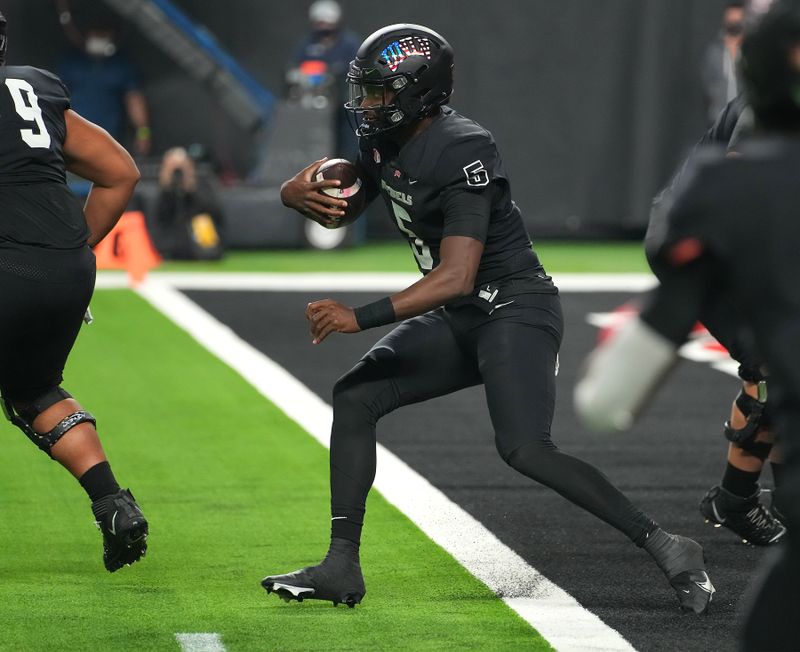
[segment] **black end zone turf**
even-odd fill
[[[725,463],[726,444],[721,428],[738,388],[737,380],[702,363],[683,362],[632,433],[607,439],[591,437],[579,427],[572,412],[571,395],[579,364],[594,344],[597,330],[586,322],[586,313],[613,310],[631,296],[612,293],[563,293],[566,333],[562,350],[553,441],[564,450],[595,464],[668,531],[691,537],[705,547],[709,574],[717,591],[707,616],[681,615],[672,588],[650,558],[613,529],[505,466],[497,454],[481,388],[475,388],[421,405],[406,407],[379,423],[379,440],[486,526],[536,568],[575,597],[640,650],[735,650],[743,591],[766,550],[744,546],[732,533],[705,525],[697,506],[708,487],[719,482]],[[333,335],[321,345],[312,346],[303,314],[308,301],[325,298],[331,293],[265,293],[259,292],[187,292],[194,300],[288,370],[329,403],[333,383],[389,328],[353,335]],[[343,293],[331,296],[355,306],[381,297],[376,293]]]

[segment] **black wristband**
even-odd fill
[[[396,320],[396,317],[393,305],[389,297],[385,297],[377,301],[354,309],[355,317],[360,329],[363,330],[392,323]]]

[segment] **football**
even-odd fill
[[[345,159],[336,158],[326,161],[319,168],[315,176],[316,181],[339,179],[341,186],[323,189],[322,192],[330,196],[347,201],[349,205],[344,209],[345,213],[340,220],[336,228],[351,224],[363,211],[365,204],[365,193],[362,188],[362,181],[357,172],[355,165]]]

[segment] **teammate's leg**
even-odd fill
[[[322,563],[285,575],[268,576],[261,582],[268,592],[275,592],[285,599],[301,599],[305,597],[356,604],[365,593],[358,556],[366,499],[375,477],[376,459],[376,423],[383,416],[401,406],[443,395],[480,382],[476,365],[459,347],[443,313],[439,310],[404,322],[376,344],[362,360],[336,383],[333,393],[333,418],[330,459],[331,485],[331,548]]]
[[[505,461],[517,471],[553,489],[567,499],[612,525],[650,553],[668,577],[684,608],[698,612],[705,610],[713,592],[704,568],[702,548],[692,540],[667,534],[649,517],[636,507],[595,467],[558,449],[549,436],[555,399],[555,371],[561,331],[559,302],[557,296],[533,296],[518,298],[516,307],[506,313],[504,318],[491,320],[477,333],[479,366],[483,379],[498,450]]]
[[[700,511],[707,521],[729,528],[748,542],[759,545],[766,545],[777,542],[786,530],[778,519],[761,505],[759,498],[760,489],[758,482],[774,438],[768,428],[760,427],[755,422],[753,435],[745,444],[733,441],[728,446],[725,470],[720,485],[712,486],[700,501]],[[731,408],[726,435],[730,439],[732,433],[748,426],[748,420],[756,422],[760,417],[755,414],[750,419],[750,413],[758,397],[758,382],[764,379],[762,365],[751,337],[741,326],[743,322],[736,296],[723,293],[716,295],[715,300],[705,304],[701,313],[701,320],[708,330],[728,351],[732,357],[740,363],[739,374],[743,381],[743,389]],[[666,271],[651,246],[645,249],[651,267],[659,280]]]
[[[98,438],[93,417],[59,386],[64,364],[78,334],[94,283],[93,260],[89,251],[86,267],[77,271],[71,268],[64,272],[64,282],[52,283],[2,273],[2,290],[0,296],[5,309],[0,317],[0,392],[7,417],[41,449],[68,469],[78,480],[92,502],[92,509],[104,538],[104,563],[110,572],[139,559],[146,549],[147,524],[130,492],[119,487]]]
[[[729,420],[725,426],[725,434],[729,442],[726,466],[720,486],[713,486],[703,497],[699,507],[707,522],[730,529],[748,543],[756,545],[771,545],[781,540],[787,531],[776,515],[761,503],[759,481],[766,460],[771,457],[774,439],[767,410],[766,383],[758,362],[750,352],[753,348],[746,345],[729,324],[721,324],[713,313],[709,319],[709,331],[722,342],[736,359],[742,361],[739,372],[742,379],[742,390],[733,403]]]
[[[786,532],[785,526],[760,500],[759,480],[766,460],[773,455],[774,434],[769,427],[761,427],[754,420],[749,408],[758,397],[758,384],[744,381],[741,395],[733,403],[730,419],[726,427],[726,432],[740,432],[751,426],[755,432],[744,441],[729,443],[726,466],[721,485],[712,487],[700,501],[700,510],[706,521],[729,529],[741,537],[743,541],[756,545],[771,545],[781,540]]]
[[[779,430],[782,443],[786,449],[785,471],[781,488],[785,498],[783,514],[788,531],[784,540],[767,559],[762,570],[761,579],[755,582],[742,639],[742,649],[751,652],[766,650],[800,650],[800,621],[797,617],[797,606],[800,602],[800,536],[795,535],[800,531],[800,437],[796,436],[800,429],[800,409],[791,406],[782,417],[786,420]]]

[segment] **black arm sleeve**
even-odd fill
[[[485,243],[488,231],[491,212],[492,196],[492,190],[491,186],[480,192],[457,190],[445,193],[442,202],[442,208],[444,216],[444,222],[443,237],[454,236],[467,236]]]

